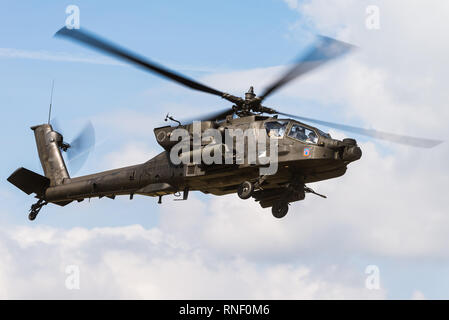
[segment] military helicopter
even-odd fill
[[[231,107],[199,118],[194,122],[182,123],[167,114],[166,121],[171,120],[175,124],[154,129],[156,140],[165,151],[144,163],[79,177],[70,177],[61,151],[76,153],[83,152],[93,146],[93,129],[88,126],[72,144],[65,142],[61,133],[53,129],[49,119],[48,123],[30,127],[34,132],[38,152],[45,176],[20,167],[7,180],[29,195],[33,193],[38,200],[30,209],[29,219],[34,220],[43,206],[50,203],[63,206],[75,201],[80,202],[87,198],[106,197],[112,199],[120,195],[141,195],[157,197],[160,204],[164,195],[174,194],[181,200],[188,200],[189,191],[197,191],[218,196],[235,193],[242,199],[254,198],[263,208],[271,207],[273,216],[280,219],[287,214],[290,203],[304,199],[307,193],[326,198],[305,184],[339,177],[345,174],[348,164],[361,158],[362,152],[355,139],[347,138],[340,141],[308,123],[313,123],[354,133],[416,147],[431,148],[443,141],[411,137],[334,123],[281,112],[261,104],[267,98],[289,82],[352,50],[353,45],[324,36],[318,36],[314,45],[294,63],[289,70],[257,96],[252,88],[241,98],[212,88],[164,67],[82,29],[70,29],[63,27],[54,36],[75,41],[180,84],[191,89],[218,96],[232,103]],[[261,168],[267,166],[260,161],[252,162],[235,162],[237,151],[231,147],[226,151],[232,161],[218,164],[191,161],[194,155],[216,147],[227,147],[215,139],[211,141],[198,140],[195,148],[195,123],[201,134],[212,128],[224,136],[229,129],[257,129],[267,132],[268,145],[276,141],[276,170],[274,174],[261,174]],[[194,147],[177,153],[180,157],[188,160],[175,164],[170,156],[173,149],[180,142],[192,142]],[[174,133],[181,128],[188,133],[184,138],[172,139]],[[244,151],[243,158],[248,156]]]

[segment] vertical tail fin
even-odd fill
[[[50,181],[51,186],[62,184],[64,180],[70,178],[63,158],[61,152],[61,147],[63,147],[63,139],[62,135],[55,131],[49,123],[31,127],[34,132],[38,153],[45,175]]]

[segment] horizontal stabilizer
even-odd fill
[[[8,181],[27,194],[35,193],[38,197],[42,197],[45,195],[45,191],[50,184],[50,180],[47,178],[34,172],[22,167],[18,169],[8,177]]]

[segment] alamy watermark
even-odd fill
[[[65,280],[65,285],[66,289],[71,290],[79,290],[80,288],[80,270],[79,266],[75,265],[67,265],[65,269],[65,273],[68,275]]]
[[[80,29],[80,10],[78,6],[76,5],[68,5],[66,8],[65,13],[69,16],[67,16],[65,21],[65,25],[67,29]]]
[[[378,266],[376,265],[368,265],[365,269],[365,274],[369,275],[365,278],[365,287],[369,290],[379,290],[380,288],[380,270]]]
[[[365,25],[368,30],[379,30],[380,28],[380,10],[378,6],[374,5],[371,5],[366,7],[366,15]]]

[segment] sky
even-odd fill
[[[220,197],[191,193],[188,202],[176,202],[168,196],[159,206],[156,198],[143,197],[87,200],[62,207],[47,205],[33,222],[27,221],[28,209],[35,200],[8,183],[5,179],[20,166],[42,174],[31,127],[47,121],[52,79],[55,83],[52,117],[56,118],[69,142],[89,120],[95,125],[97,144],[82,169],[71,175],[78,176],[146,161],[162,151],[154,139],[153,128],[161,125],[167,112],[180,120],[227,107],[228,103],[216,97],[192,91],[52,35],[65,24],[67,5],[80,7],[80,26],[215,88],[240,96],[252,85],[258,93],[273,80],[307,47],[314,35],[321,34],[357,45],[357,51],[283,88],[265,102],[271,107],[303,116],[409,135],[444,140],[449,134],[449,94],[447,88],[449,46],[447,42],[449,3],[438,1],[335,0],[191,1],[135,1],[127,5],[108,1],[57,1],[33,2],[0,0],[0,101],[3,117],[1,141],[4,151],[0,171],[0,298],[136,299],[348,299],[449,299],[449,203],[445,192],[449,186],[449,153],[447,141],[431,150],[407,147],[323,128],[337,138],[355,137],[363,150],[362,159],[350,165],[344,177],[310,185],[318,192],[328,195],[328,200],[310,195],[303,201],[291,204],[288,216],[279,221],[252,200],[242,201],[235,195]],[[367,28],[371,5],[378,9],[379,28]],[[80,285],[74,288],[66,284],[75,265]],[[368,285],[375,274],[380,286]]]

